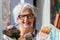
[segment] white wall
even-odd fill
[[[50,0],[44,0],[43,12],[42,19],[42,25],[48,25],[49,27],[50,21]]]

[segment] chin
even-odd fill
[[[31,26],[28,25],[24,25],[25,28],[29,28]]]
[[[31,27],[31,24],[23,24],[23,27],[27,28]]]
[[[30,26],[25,26],[23,27],[28,28]]]

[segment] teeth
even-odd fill
[[[31,23],[29,22],[24,22],[23,21],[24,25],[29,25]]]
[[[24,23],[27,24],[27,22]]]
[[[24,23],[26,25],[29,23]]]

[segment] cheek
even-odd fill
[[[22,24],[23,20],[18,20],[18,24]]]
[[[32,23],[34,22],[34,19],[32,19],[28,20]]]

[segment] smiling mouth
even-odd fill
[[[30,25],[30,22],[24,22],[25,25]]]
[[[24,24],[23,22],[24,26],[30,26],[31,22],[24,22]]]

